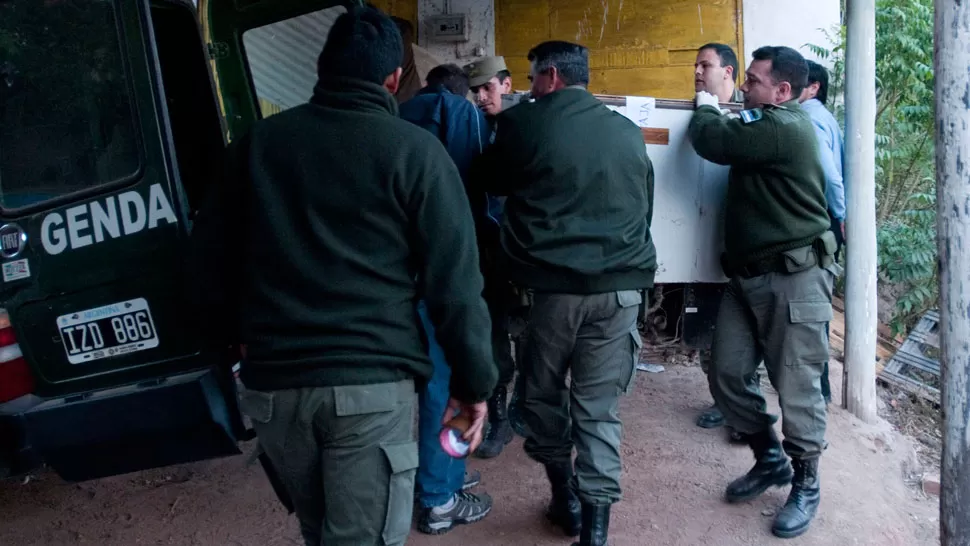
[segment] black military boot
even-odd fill
[[[801,535],[807,531],[816,514],[820,501],[820,484],[818,468],[818,458],[812,459],[793,459],[794,476],[790,493],[785,505],[777,515],[772,530],[775,535],[781,538],[793,538]]]
[[[512,429],[508,419],[507,398],[507,391],[505,386],[498,386],[488,401],[489,425],[485,439],[475,453],[475,457],[486,459],[498,456],[513,437]]]
[[[761,432],[749,435],[746,439],[756,458],[756,462],[753,468],[744,476],[735,480],[727,486],[726,499],[730,504],[750,500],[759,496],[772,486],[784,486],[791,482],[793,474],[792,468],[773,429],[770,427]]]
[[[546,465],[545,469],[552,488],[552,499],[547,511],[546,516],[549,521],[563,530],[566,536],[573,537],[579,536],[582,524],[583,510],[579,500],[571,486],[571,480],[573,476],[573,471],[571,465]]]
[[[573,543],[573,546],[606,546],[607,544],[611,504],[584,504],[582,506],[582,528],[579,542]]]

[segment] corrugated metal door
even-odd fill
[[[697,47],[710,42],[728,43],[742,57],[741,0],[495,0],[496,20],[496,52],[504,56],[512,72],[515,89],[528,89],[528,50],[539,42],[550,39],[566,40],[581,43],[591,49],[591,90],[596,93],[649,96],[664,98],[688,98],[694,96],[692,70]]]

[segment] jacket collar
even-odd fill
[[[592,95],[587,88],[579,85],[571,85],[573,86],[568,86],[538,98],[536,101],[554,100],[554,98],[561,98],[568,101],[567,97],[572,97],[574,100],[579,97],[592,97]]]
[[[345,110],[379,113],[386,113],[396,117],[399,113],[397,101],[383,86],[360,79],[339,77],[321,77],[314,88],[313,95],[310,102],[315,105]]]

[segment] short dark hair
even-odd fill
[[[823,104],[827,104],[827,99],[829,83],[829,74],[827,68],[816,62],[808,60],[808,84],[819,83],[819,88],[815,98]]]
[[[564,41],[549,41],[538,44],[528,52],[528,60],[535,63],[536,69],[539,73],[555,66],[560,77],[566,85],[578,85],[587,86],[589,82],[589,49],[581,45]]]
[[[771,74],[776,84],[782,82],[788,82],[791,86],[793,99],[797,99],[808,83],[808,65],[804,57],[794,49],[783,46],[764,46],[754,51],[753,59],[757,61],[766,60],[771,62]]]
[[[469,93],[469,79],[462,68],[455,64],[444,64],[431,69],[428,73],[426,79],[427,85],[430,87],[442,86],[453,94],[463,97]]]
[[[700,52],[707,49],[712,49],[719,57],[721,67],[732,67],[732,74],[735,79],[738,77],[739,63],[736,55],[733,49],[728,45],[720,43],[709,43],[700,47],[697,51]]]
[[[358,6],[339,16],[332,27],[318,61],[318,75],[322,78],[326,76],[336,76],[363,80],[382,85],[388,76],[401,66],[403,55],[402,38],[397,26],[389,17],[379,10],[366,6],[362,7]]]

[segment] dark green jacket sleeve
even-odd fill
[[[746,124],[741,119],[721,114],[719,110],[711,106],[701,106],[694,114],[688,128],[689,138],[696,152],[703,158],[716,164],[741,166],[769,163],[777,160],[780,152],[779,141],[775,125],[767,112],[761,120]]]
[[[431,150],[411,197],[411,210],[415,227],[417,254],[420,260],[418,273],[420,296],[425,300],[436,337],[452,370],[450,392],[452,397],[467,403],[484,401],[489,397],[497,382],[498,374],[491,348],[491,324],[486,305],[482,297],[483,281],[479,266],[479,256],[471,210],[457,168],[442,148]]]

